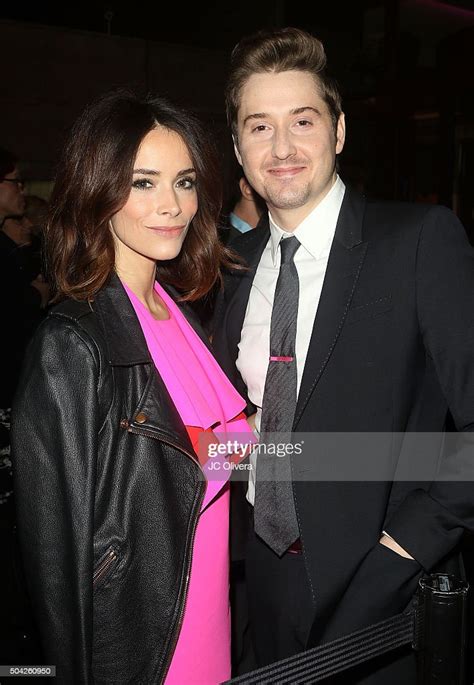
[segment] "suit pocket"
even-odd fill
[[[361,305],[357,305],[350,308],[346,320],[348,324],[352,324],[358,321],[366,319],[374,318],[382,314],[389,312],[393,307],[391,295],[387,295],[370,302]]]

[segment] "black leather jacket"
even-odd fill
[[[47,663],[56,665],[58,683],[163,683],[173,653],[185,605],[194,536],[205,487],[201,470],[183,424],[152,361],[136,315],[118,278],[114,276],[91,304],[68,301],[55,308],[41,325],[29,349],[13,412],[12,441],[19,534],[27,580]]]

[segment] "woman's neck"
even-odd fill
[[[131,268],[121,267],[116,263],[116,272],[119,277],[132,291],[140,301],[148,310],[155,319],[160,320],[169,319],[169,312],[163,300],[155,290],[156,264],[154,262],[137,268]]]

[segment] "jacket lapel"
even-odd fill
[[[255,229],[244,234],[233,247],[243,259],[247,269],[244,273],[240,271],[230,275],[226,287],[230,287],[231,295],[227,302],[227,306],[225,315],[224,328],[232,361],[237,359],[237,351],[251,288],[260,259],[270,236],[268,218],[266,214]]]
[[[121,282],[117,275],[113,273],[106,284],[97,294],[92,304],[92,309],[96,311],[103,330],[108,352],[108,361],[113,366],[129,366],[152,363],[151,357],[146,344],[145,338],[132,305]]]
[[[193,449],[184,425],[164,383],[156,370],[147,346],[145,338],[133,307],[118,277],[113,273],[107,284],[97,295],[91,307],[96,311],[102,327],[109,354],[108,362],[112,366],[142,366],[147,370],[144,375],[138,374],[137,378],[142,378],[142,385],[138,393],[139,397],[130,416],[130,425],[133,430],[164,439],[185,451],[192,452]],[[173,297],[173,288],[166,288],[171,291]],[[144,420],[137,421],[140,416]]]
[[[362,242],[362,226],[366,200],[347,187],[336,228],[335,235],[331,249],[317,313],[315,319],[298,398],[294,422],[295,431],[304,410],[324,371],[336,344],[352,299],[366,252],[367,243]]]

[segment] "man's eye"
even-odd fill
[[[301,127],[307,127],[312,125],[312,122],[308,120],[304,119],[303,120],[299,120],[297,121],[297,125]]]
[[[153,186],[152,182],[148,179],[137,179],[132,182],[132,188],[142,190],[148,189],[152,187],[154,187]]]
[[[267,126],[263,124],[259,124],[261,125],[258,125],[251,130],[254,132],[261,132],[267,130]]]

